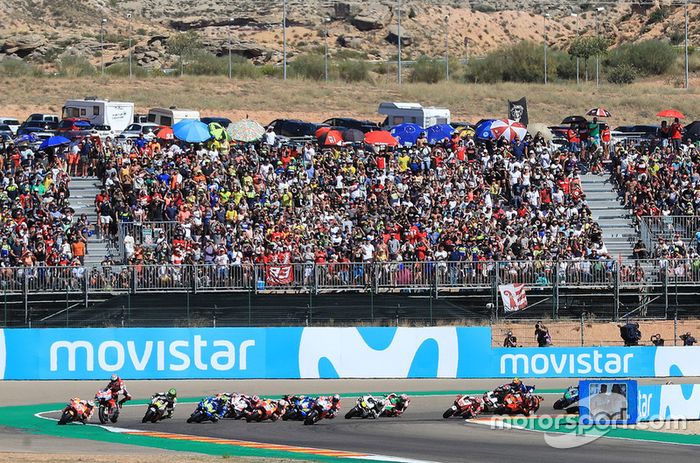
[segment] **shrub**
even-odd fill
[[[289,65],[289,73],[294,77],[315,80],[323,80],[325,76],[324,56],[320,55],[303,54],[296,57]]]
[[[218,57],[211,53],[201,50],[198,50],[190,52],[189,57],[185,62],[185,73],[192,75],[228,75],[228,56],[224,57]]]
[[[129,65],[128,59],[113,64],[105,68],[105,73],[114,76],[129,77]],[[149,75],[148,69],[138,66],[134,59],[132,62],[132,72],[133,76],[141,78],[146,77]]]
[[[62,58],[55,64],[57,64],[58,74],[65,77],[73,77],[94,76],[96,73],[96,69],[84,56],[76,55],[70,55]]]
[[[368,80],[369,76],[369,65],[366,61],[358,60],[343,60],[338,63],[338,72],[340,79],[341,79],[347,82],[359,82]]]
[[[422,55],[414,64],[411,76],[411,82],[435,83],[445,79],[445,66],[444,61],[431,59],[430,59]]]
[[[668,17],[670,12],[668,6],[660,6],[652,12],[647,21],[647,24],[653,24],[664,21]]]
[[[669,70],[676,60],[676,52],[672,45],[658,40],[648,40],[635,44],[626,44],[618,47],[611,51],[605,62],[609,65],[614,67],[619,65],[626,64],[635,68],[640,75],[660,75],[665,73]]]
[[[539,82],[543,81],[544,61],[544,55],[542,46],[531,42],[523,42],[519,44],[502,48],[488,55],[483,60],[476,60],[470,63],[465,74],[465,79],[472,82],[491,83],[500,81],[519,82]],[[550,51],[548,62],[548,80],[554,80],[557,76],[558,63],[559,59],[556,51]]]
[[[636,78],[637,74],[636,69],[632,66],[628,64],[619,64],[611,69],[608,73],[607,80],[611,83],[620,85],[624,85],[633,83]]]
[[[0,75],[8,77],[38,76],[42,74],[41,70],[35,66],[19,58],[8,57],[0,60]]]
[[[241,56],[234,56],[232,59],[232,74],[234,77],[246,79],[253,79],[261,77],[263,74],[263,69],[257,66],[253,63],[247,59]],[[226,60],[228,59],[226,56]]]

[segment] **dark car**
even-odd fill
[[[12,139],[13,135],[13,133],[9,125],[3,124],[1,125],[0,126],[0,140],[8,140]]]
[[[17,132],[18,136],[27,134],[32,133],[46,133],[55,134],[58,128],[58,123],[54,122],[31,121],[23,123]]]
[[[77,132],[85,130],[88,130],[92,128],[90,122],[84,119],[76,118],[66,118],[61,121],[58,126],[58,133],[64,133]]]
[[[213,123],[219,123],[222,127],[227,128],[232,122],[230,119],[222,117],[205,117],[200,119],[200,121],[208,125],[208,124]]]
[[[660,128],[660,126],[654,125],[630,125],[628,126],[619,126],[614,129],[615,132],[639,134],[646,138],[654,138],[658,136]]]
[[[359,130],[365,133],[372,131],[380,130],[379,126],[377,123],[367,120],[360,120],[349,118],[332,118],[323,122],[323,124],[330,126],[346,128]]]
[[[299,120],[287,119],[278,119],[271,122],[268,126],[268,128],[272,127],[275,134],[289,139],[294,141],[307,140],[315,139],[315,133],[319,128],[329,126],[326,124],[319,124],[307,122]]]

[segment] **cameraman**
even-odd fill
[[[506,335],[503,342],[503,347],[506,348],[512,348],[517,347],[517,337],[513,335],[512,331],[509,330],[506,334]]]
[[[692,346],[696,343],[697,343],[696,339],[688,332],[680,336],[680,338],[683,342],[683,346]]]
[[[639,346],[639,341],[642,336],[639,327],[639,323],[628,323],[624,325],[618,325],[620,332],[621,338],[623,339],[625,347],[635,346]]]

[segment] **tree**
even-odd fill
[[[183,74],[184,60],[194,55],[203,48],[199,34],[194,31],[187,31],[187,32],[171,36],[167,41],[167,49],[170,54],[177,55],[180,61],[181,75]]]
[[[588,59],[595,56],[604,55],[607,51],[609,44],[605,38],[599,37],[578,37],[570,45],[568,51],[570,55],[584,60],[585,77],[586,83],[588,80]]]

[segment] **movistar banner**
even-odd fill
[[[700,419],[700,384],[674,384],[670,385],[639,385],[638,390],[638,421],[674,420],[690,419],[695,420]]]
[[[489,327],[365,328],[300,328],[195,328],[13,329],[0,330],[0,379],[102,379],[114,372],[132,379],[223,378],[487,378],[520,376],[525,377],[575,377],[579,378],[616,377],[700,376],[700,347],[672,347],[522,348],[508,349],[491,347],[491,332]]]

